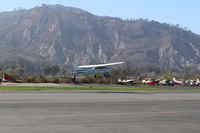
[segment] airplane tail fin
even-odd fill
[[[3,76],[2,81],[7,82],[16,82],[16,79],[12,77],[11,76],[6,74],[7,73],[3,73]]]

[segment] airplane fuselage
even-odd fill
[[[97,67],[82,68],[78,68],[73,72],[76,74],[90,74],[99,73],[103,73],[107,72],[112,68],[109,66],[99,66]]]
[[[102,64],[90,65],[86,65],[78,66],[74,65],[74,68],[72,80],[75,82],[76,82],[76,75],[81,74],[91,74],[102,73],[104,74],[111,70],[111,66],[125,63],[123,62],[116,62],[112,63]]]

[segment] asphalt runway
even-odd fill
[[[75,133],[200,133],[200,92],[145,92],[113,91],[0,91],[0,133]]]

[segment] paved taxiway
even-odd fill
[[[0,91],[0,133],[75,133],[148,133],[199,133],[200,129],[200,92],[130,92],[126,91],[122,92],[112,91]]]

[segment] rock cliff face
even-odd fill
[[[21,10],[17,11],[0,13],[0,60],[23,58],[30,60],[43,60],[62,65],[69,65],[73,63],[80,64],[90,64],[117,61],[128,61],[135,65],[145,65],[149,64],[156,65],[163,67],[187,67],[200,64],[200,36],[192,33],[191,31],[187,31],[175,26],[171,26],[167,24],[163,24],[153,21],[149,21],[141,19],[139,20],[122,20],[118,18],[96,16],[80,9],[58,5],[47,5],[45,6],[39,7],[28,10]]]

